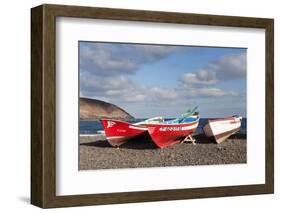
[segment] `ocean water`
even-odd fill
[[[103,129],[103,128],[102,124],[98,121],[80,121],[79,126],[79,133],[82,134],[97,134],[98,131],[102,131]],[[196,133],[202,133],[203,131],[203,127],[207,122],[209,118],[200,118],[198,127],[196,131],[198,132]],[[246,134],[247,128],[247,119],[243,117],[240,130],[238,133],[245,134]],[[146,119],[135,119],[129,122],[133,123],[138,122],[145,120]]]

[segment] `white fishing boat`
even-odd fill
[[[223,118],[208,120],[208,122],[204,127],[203,129],[206,136],[212,139],[217,143],[221,143],[222,142],[232,135],[239,131],[240,130],[242,117],[238,115],[234,115],[234,116]]]

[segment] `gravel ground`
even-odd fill
[[[79,166],[80,170],[103,169],[128,168],[153,167],[183,166],[192,165],[233,164],[242,163],[246,163],[246,135],[235,135],[220,144],[216,144],[210,141],[202,135],[194,136],[197,142],[196,145],[189,143],[180,143],[161,149],[157,148],[150,139],[135,141],[131,141],[118,148],[114,148],[109,145],[104,136],[100,135],[80,137],[80,153]]]

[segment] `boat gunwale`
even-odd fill
[[[150,123],[142,125],[137,125],[124,121],[122,121],[114,119],[100,119],[100,121],[104,120],[109,121],[109,120],[111,121],[115,121],[124,123],[132,126],[141,127],[145,128],[146,127],[156,125],[170,125],[168,126],[173,125],[191,125],[197,122],[199,122],[200,118],[199,118],[196,120],[191,122],[183,123],[176,123],[172,124],[174,123],[169,124],[163,123],[158,123],[148,124]]]
[[[212,122],[227,121],[236,120],[236,118],[234,117],[225,117],[227,118],[222,118],[212,119],[208,119],[208,122]]]
[[[100,119],[100,121],[113,121],[122,123],[126,124],[130,126],[142,127],[145,125],[135,125],[135,124],[120,120],[112,119]]]
[[[199,122],[200,118],[199,118],[196,120],[191,122],[185,123],[171,123],[169,124],[165,123],[151,124],[146,124],[147,127],[152,126],[150,127],[155,126],[162,126],[160,125],[165,126],[167,125],[168,126],[173,126],[171,125],[178,126],[182,126],[186,125],[187,126],[192,125]]]

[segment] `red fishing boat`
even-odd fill
[[[192,138],[191,139],[191,134],[195,132],[197,127],[198,127],[199,121],[199,116],[197,115],[193,115],[182,119],[177,119],[158,124],[147,124],[148,131],[153,141],[158,147],[163,148],[177,143],[183,141],[188,138],[190,139],[188,140],[194,142]]]
[[[152,118],[145,120],[145,121],[132,124],[124,121],[108,119],[102,119],[101,121],[104,128],[107,141],[112,145],[112,146],[117,147],[136,137],[139,137],[144,136],[148,134],[146,125],[149,123],[156,123],[163,122],[163,118],[161,117],[154,117],[156,118]]]

